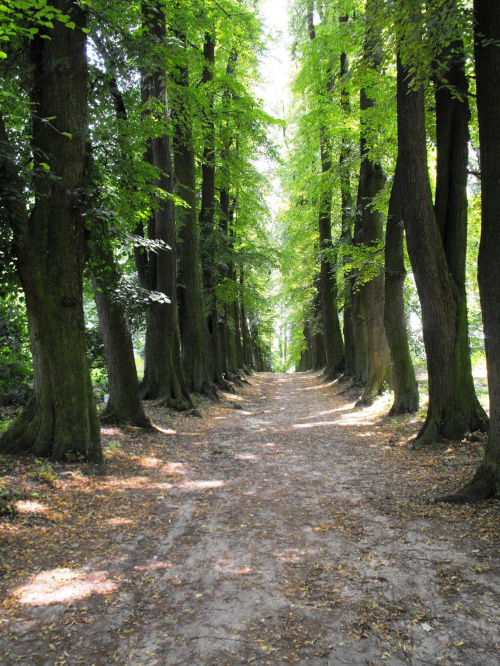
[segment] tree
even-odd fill
[[[500,137],[500,89],[496,84],[500,76],[500,5],[484,0],[474,0],[475,22],[475,44],[474,48],[480,144],[480,158],[482,197],[482,224],[478,266],[478,274],[485,340],[490,404],[490,429],[483,462],[471,482],[455,495],[442,497],[441,501],[465,502],[482,500],[500,494],[500,311],[498,305],[500,301],[500,265],[498,261],[500,249],[500,227],[499,223],[500,193],[498,185],[500,174],[500,158],[498,152]]]
[[[147,35],[153,46],[144,65],[142,79],[142,101],[145,112],[157,128],[152,135],[145,159],[156,171],[157,198],[150,213],[148,228],[148,239],[160,242],[159,248],[147,253],[139,246],[135,252],[140,284],[151,293],[150,302],[146,314],[145,367],[142,387],[143,396],[149,398],[163,398],[172,406],[182,408],[193,406],[185,381],[182,369],[176,294],[177,269],[176,264],[176,234],[173,195],[173,165],[170,138],[168,132],[169,115],[165,66],[162,56],[166,41],[166,29],[164,9],[159,5],[151,9],[145,4],[143,8],[143,20]],[[143,236],[143,229],[138,227],[138,234]]]
[[[367,136],[371,136],[372,143],[376,141],[376,128],[371,126],[369,113],[378,105],[372,92],[363,87],[360,94],[361,125],[360,140],[360,150],[361,160],[357,202],[357,215],[359,219],[358,238],[367,248],[374,248],[383,241],[384,219],[382,212],[377,208],[377,198],[385,186],[385,175],[381,166],[370,153],[370,143]],[[381,393],[390,376],[390,359],[383,319],[384,309],[384,273],[380,269],[363,284],[355,286],[358,290],[356,301],[363,300],[362,313],[354,311],[352,316],[363,317],[366,328],[367,373],[365,389],[357,404],[370,404],[376,395]],[[366,10],[366,31],[364,49],[365,66],[375,74],[380,67],[382,58],[381,39],[374,10],[374,3],[369,1]],[[359,321],[358,328],[363,323]],[[364,338],[362,350],[364,353]]]
[[[0,450],[13,453],[28,451],[57,460],[74,457],[96,462],[103,461],[98,422],[85,349],[82,278],[87,252],[86,228],[83,215],[86,155],[87,103],[86,16],[78,4],[64,0],[55,0],[54,8],[71,19],[67,28],[61,20],[39,28],[30,43],[29,62],[34,74],[31,86],[33,178],[35,203],[30,212],[23,200],[24,184],[16,166],[15,155],[2,119],[0,126],[2,186],[1,199],[17,244],[17,269],[25,294],[35,375],[34,393],[25,410],[0,440]]]
[[[458,439],[471,430],[483,429],[487,426],[485,416],[476,398],[471,376],[469,352],[464,343],[464,338],[467,334],[463,312],[462,270],[453,264],[465,261],[465,253],[461,249],[466,237],[463,231],[464,217],[459,215],[448,218],[446,231],[438,225],[432,199],[427,162],[424,91],[418,80],[413,83],[406,63],[400,63],[398,69],[398,154],[402,167],[402,186],[405,193],[402,206],[409,255],[414,274],[422,310],[423,332],[429,379],[429,405],[426,420],[417,437],[416,445],[430,444],[440,438]],[[412,35],[406,35],[405,39],[412,40]]]
[[[394,392],[394,399],[389,415],[417,412],[419,405],[419,393],[409,347],[406,323],[404,300],[404,285],[406,274],[404,255],[404,230],[402,214],[402,200],[405,194],[401,182],[401,164],[398,158],[396,165],[389,204],[386,228],[385,249],[385,279],[384,324],[389,347],[392,367],[392,385]]]

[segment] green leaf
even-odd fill
[[[68,132],[61,132],[61,134],[69,138],[70,139],[72,139],[72,134]]]
[[[40,163],[40,165],[43,169],[48,170],[50,170],[50,166],[46,163],[42,163],[44,162]]]

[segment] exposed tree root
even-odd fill
[[[500,494],[500,488],[492,472],[483,465],[479,468],[471,481],[463,488],[456,493],[449,495],[439,496],[434,499],[434,503],[443,503],[460,504],[477,503],[491,498]]]
[[[99,416],[100,423],[104,425],[126,425],[146,429],[152,429],[151,420],[144,415],[136,418],[123,418],[119,417],[110,402]]]

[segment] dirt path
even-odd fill
[[[382,422],[375,411],[353,409],[353,396],[308,374],[280,375],[260,374],[251,378],[251,385],[221,406],[204,406],[205,419],[173,416],[156,407],[151,414],[162,430],[147,437],[132,429],[103,431],[110,447],[107,476],[89,476],[82,467],[58,467],[51,486],[41,483],[33,460],[24,461],[15,471],[12,461],[3,462],[6,484],[15,484],[15,472],[22,475],[17,515],[3,522],[6,535],[2,552],[4,602],[0,625],[0,664],[143,664],[232,666],[242,664],[402,664],[497,665],[500,661],[500,607],[498,502],[467,509],[426,504],[434,489],[451,490],[472,472],[478,449],[450,447],[438,452],[413,452],[405,445],[401,423]]]

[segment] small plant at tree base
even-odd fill
[[[49,462],[45,461],[37,460],[35,462],[39,467],[34,476],[35,479],[50,486],[54,485],[57,479],[57,475],[53,469]]]

